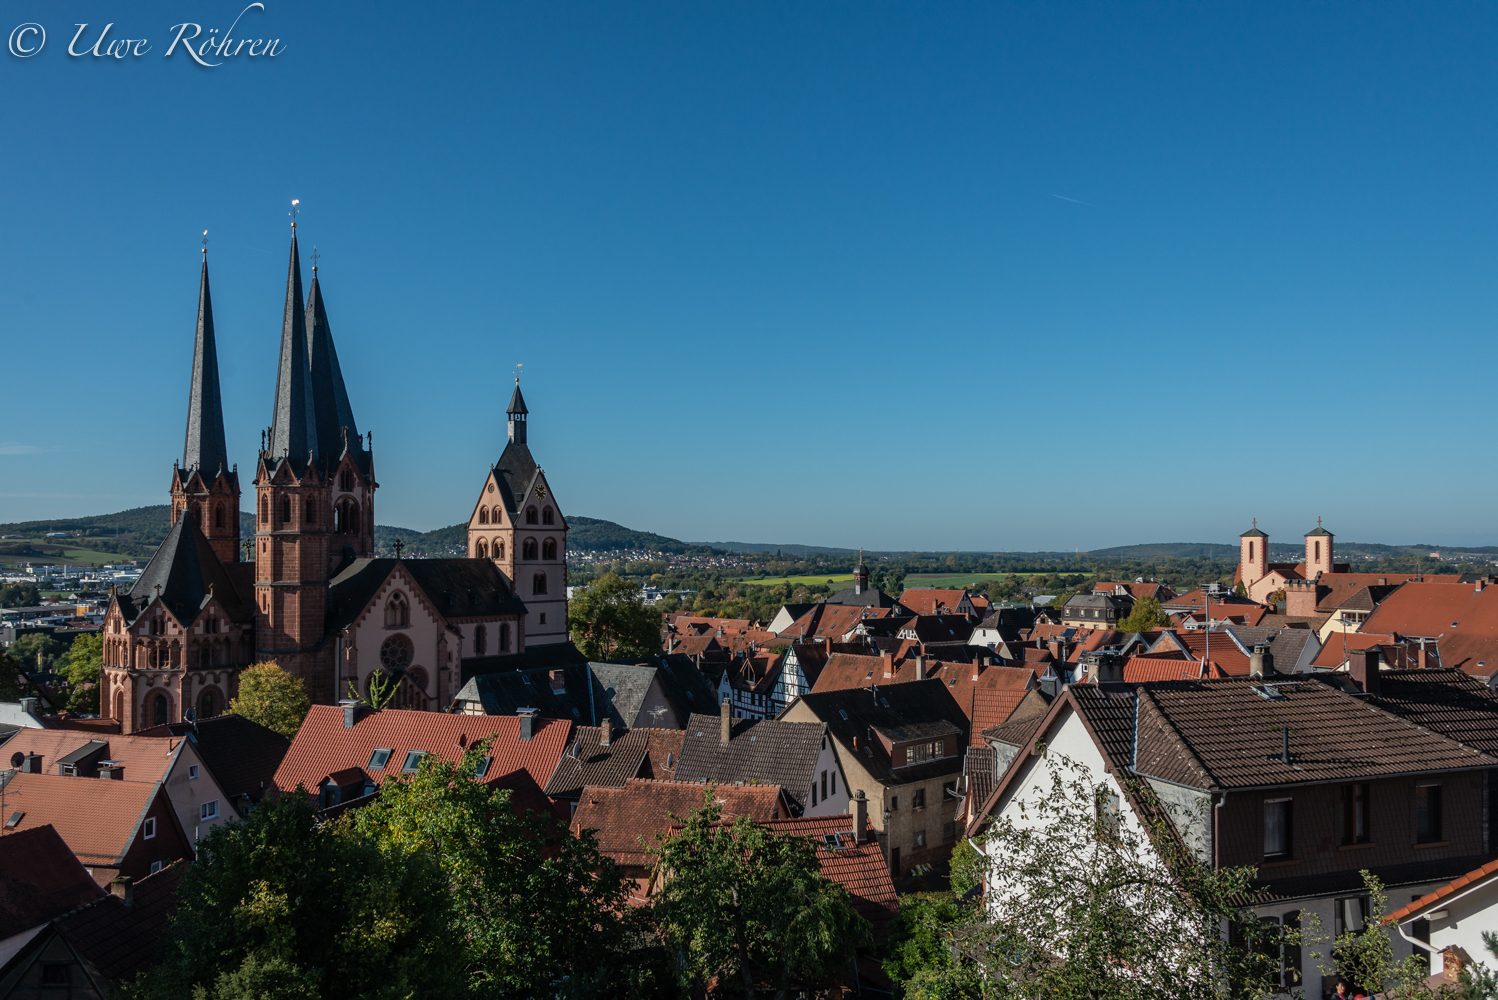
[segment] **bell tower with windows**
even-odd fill
[[[517,379],[507,413],[508,441],[498,461],[492,466],[471,515],[468,530],[468,557],[492,560],[512,590],[526,605],[523,646],[563,642],[568,639],[567,618],[566,522],[543,470],[537,465],[527,442],[528,411]]]

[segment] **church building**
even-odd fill
[[[120,722],[122,733],[221,713],[237,692],[239,671],[253,663],[271,660],[302,680],[315,704],[369,696],[372,684],[393,685],[395,707],[446,709],[459,687],[463,659],[523,652],[530,645],[566,641],[566,523],[526,440],[527,410],[517,381],[509,409],[508,442],[489,474],[470,522],[468,558],[420,559],[378,558],[375,549],[373,437],[360,434],[343,377],[315,265],[305,301],[294,222],[272,422],[263,433],[254,472],[254,537],[240,539],[240,481],[227,457],[206,255],[204,251],[184,453],[170,480],[171,529],[129,594],[113,593],[104,624],[101,714]]]

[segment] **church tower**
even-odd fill
[[[531,646],[567,641],[566,552],[567,525],[543,472],[529,450],[527,438],[528,411],[517,379],[508,410],[508,443],[489,473],[469,521],[468,557],[493,560],[515,595],[523,601],[527,609],[522,636],[517,637],[515,645],[497,652],[513,654]]]
[[[201,267],[199,301],[184,450],[181,464],[175,469],[171,486],[171,522],[174,526],[189,509],[217,557],[225,563],[239,561],[239,518],[240,490],[236,467],[229,466],[225,439],[208,270],[205,245]]]
[[[377,486],[373,475],[372,452],[360,436],[342,376],[319,283],[318,268],[315,264],[304,319],[310,346],[310,381],[316,425],[317,454],[331,492],[331,536],[328,553],[328,573],[331,577],[340,566],[356,558],[372,558],[375,554],[374,529],[374,492]]]
[[[293,225],[273,421],[259,454],[255,482],[257,496],[256,515],[255,575],[257,659],[274,661],[303,680],[314,703],[329,703],[336,699],[331,659],[322,652],[330,573],[333,485],[322,469],[328,460],[318,452],[320,440],[312,378],[311,358],[294,221]]]
[[[1269,536],[1257,527],[1257,522],[1255,517],[1252,528],[1240,535],[1240,557],[1239,578],[1246,589],[1268,574],[1268,552]]]
[[[1305,570],[1304,575],[1306,579],[1314,580],[1322,574],[1333,572],[1333,534],[1322,527],[1321,518],[1318,516],[1318,524],[1316,528],[1305,535]]]

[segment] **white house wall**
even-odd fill
[[[849,814],[849,795],[846,779],[843,774],[833,745],[835,741],[829,736],[824,736],[823,741],[812,776],[812,781],[817,790],[817,801],[815,806],[811,806],[811,797],[807,795],[804,816],[810,817]],[[821,776],[824,772],[828,775],[829,789],[826,799],[821,798]],[[832,791],[834,778],[837,792]]]

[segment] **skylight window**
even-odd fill
[[[490,755],[484,755],[477,764],[473,776],[474,780],[479,780],[483,778],[492,764],[493,757]]]
[[[367,770],[376,770],[385,768],[392,753],[391,749],[382,748],[374,750],[367,766]]]
[[[426,751],[414,750],[410,750],[406,756],[402,769],[402,773],[415,773],[422,758],[426,755]]]

